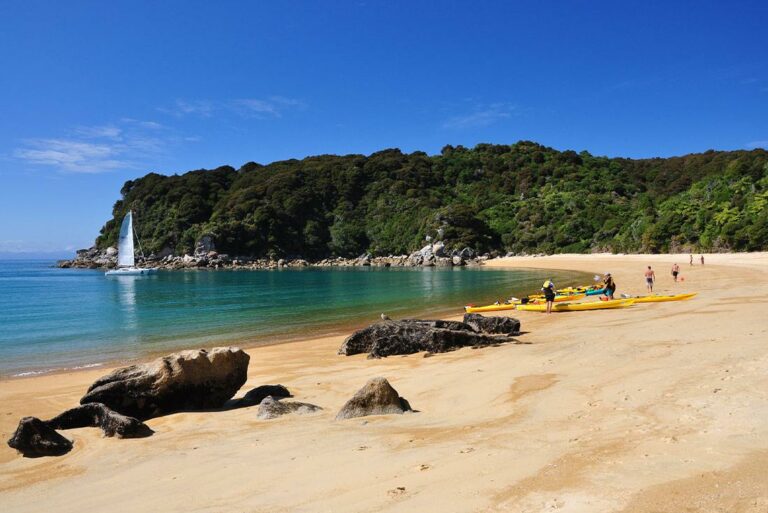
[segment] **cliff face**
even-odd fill
[[[131,208],[144,252],[162,258],[171,255],[218,253],[277,261],[281,258],[302,258],[315,261],[330,257],[409,255],[429,241],[442,240],[448,253],[468,247],[480,252],[546,253],[603,251],[757,250],[768,248],[768,153],[764,150],[702,153],[664,159],[636,160],[593,156],[585,152],[557,151],[528,141],[509,145],[479,145],[472,149],[446,146],[439,156],[387,150],[370,155],[320,156],[261,165],[249,162],[238,170],[228,167],[167,176],[152,173],[125,184],[113,210],[113,218],[105,224],[95,244],[102,250],[115,245],[122,216]]]

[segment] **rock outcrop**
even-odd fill
[[[373,415],[400,414],[413,410],[407,400],[401,397],[385,378],[377,377],[368,381],[341,409],[336,416],[336,420],[340,420]]]
[[[273,398],[286,398],[292,396],[289,390],[284,386],[279,384],[277,385],[263,385],[254,388],[248,392],[237,402],[237,406],[243,406],[258,405],[266,398],[270,396]]]
[[[379,322],[355,332],[345,340],[338,352],[347,356],[368,352],[370,358],[377,358],[400,354],[410,354],[422,351],[437,353],[452,351],[462,347],[477,347],[493,345],[514,340],[504,335],[493,335],[476,332],[470,325],[455,321],[431,320],[413,320],[408,320]]]
[[[307,414],[316,412],[322,410],[322,408],[312,404],[294,401],[280,401],[271,396],[268,396],[260,402],[257,414],[257,418],[264,419],[273,419],[283,415],[294,413],[299,414]]]
[[[116,436],[120,438],[137,438],[150,436],[153,432],[147,425],[135,418],[123,415],[112,410],[100,403],[88,403],[66,411],[46,422],[49,427],[62,430],[85,427],[97,427],[101,428],[105,436],[110,437]]]
[[[519,335],[521,324],[519,320],[514,318],[501,316],[495,316],[485,317],[479,314],[473,313],[468,313],[464,315],[463,322],[472,327],[475,331],[494,334]]]
[[[231,398],[246,381],[249,356],[237,347],[221,347],[207,351],[203,349],[178,352],[147,363],[119,369],[101,378],[91,385],[86,394],[81,400],[81,404],[102,403],[116,412],[142,420],[178,411],[218,408]]]
[[[7,442],[10,447],[15,449],[27,457],[58,456],[65,454],[72,449],[73,443],[57,432],[45,422],[35,417],[23,417],[11,438]]]
[[[175,255],[172,249],[167,247],[145,258],[137,257],[136,263],[137,267],[151,267],[166,270],[211,269],[274,270],[282,268],[317,267],[402,267],[478,265],[484,258],[476,255],[471,249],[465,248],[460,251],[448,252],[442,242],[431,244],[409,255],[398,255],[376,256],[365,254],[355,258],[330,257],[311,262],[299,257],[283,258],[260,258],[249,256],[231,256],[217,252],[213,241],[206,240],[204,235],[195,247],[193,254]],[[58,261],[57,266],[63,268],[109,269],[116,266],[116,254],[109,248],[103,251],[94,247],[77,251],[75,259]]]

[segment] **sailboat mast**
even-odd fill
[[[141,244],[141,243],[135,228],[135,224],[134,222],[132,226],[133,230],[133,234],[135,237],[139,247],[141,257],[144,258],[143,250]]]

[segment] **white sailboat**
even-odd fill
[[[157,272],[157,268],[139,268],[135,267],[134,247],[134,234],[132,213],[130,210],[124,218],[121,226],[118,243],[118,252],[117,269],[111,270],[105,273],[106,276],[124,276],[145,275]]]

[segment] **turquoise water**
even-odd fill
[[[491,303],[497,298],[538,290],[543,280],[551,277],[564,286],[583,281],[587,274],[533,270],[370,268],[311,269],[270,271],[170,271],[144,277],[106,278],[101,271],[52,268],[49,261],[0,261],[0,369],[0,377],[128,360],[168,350],[203,347],[230,342],[257,344],[352,329],[377,320],[383,311],[394,318],[415,314],[462,313],[461,305]]]

